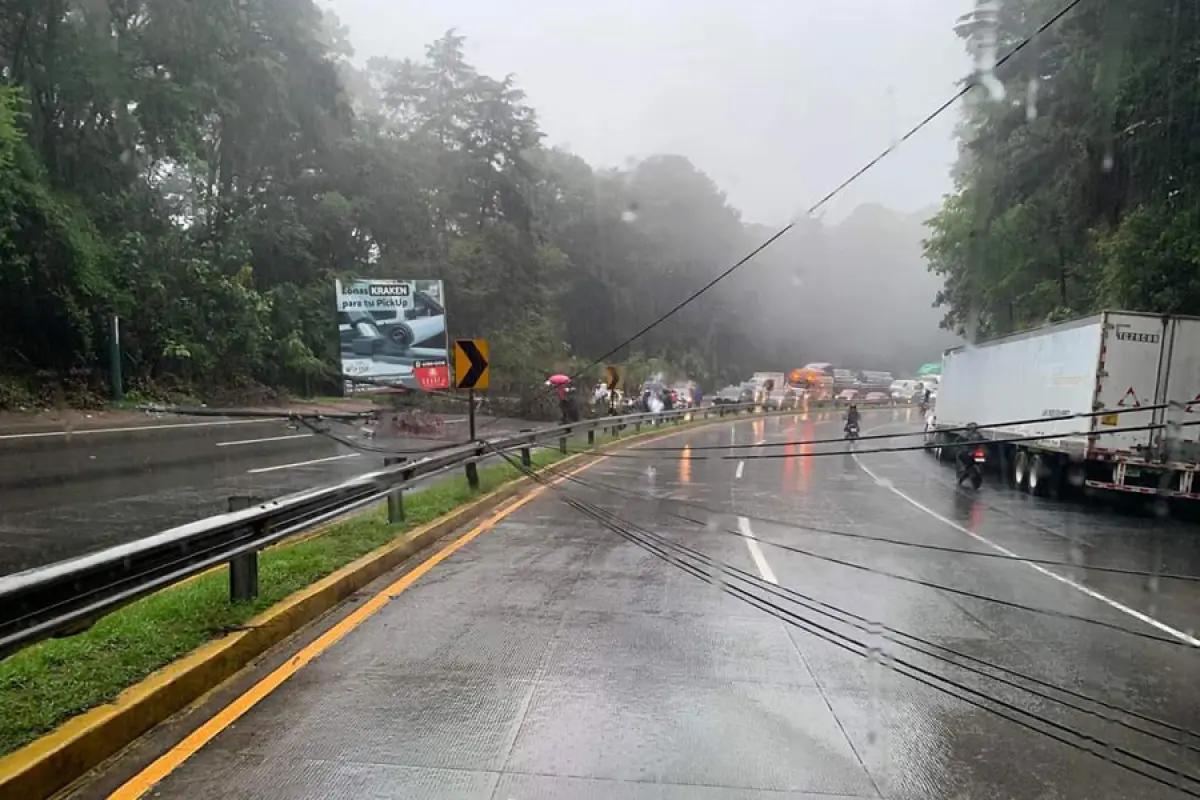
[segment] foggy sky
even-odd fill
[[[748,222],[781,223],[811,205],[944,101],[971,65],[952,29],[955,19],[973,6],[973,0],[576,0],[338,0],[324,0],[349,28],[357,62],[372,56],[421,57],[424,46],[452,27],[467,37],[467,57],[481,72],[497,77],[513,72],[538,113],[549,144],[566,146],[596,166],[620,166],[627,160],[669,151],[689,157],[726,191]],[[843,218],[858,204],[872,202],[905,212],[932,207],[950,187],[948,169],[956,152],[951,138],[957,112],[944,114],[825,208],[829,219]]]

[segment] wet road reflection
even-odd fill
[[[1159,563],[1193,571],[1193,545],[1174,542],[1193,533],[1181,522],[1147,536],[1145,521],[1052,505],[1034,507],[989,485],[975,495],[954,491],[952,474],[921,454],[846,453],[843,445],[795,445],[791,459],[756,459],[754,443],[840,437],[839,419],[790,415],[710,427],[671,440],[693,454],[713,444],[735,446],[731,458],[679,461],[680,452],[608,459],[522,508],[459,551],[271,695],[162,783],[157,797],[235,793],[246,797],[365,795],[441,797],[736,798],[1124,798],[1193,796],[1200,788],[1200,705],[1195,692],[1200,653],[1113,606],[1012,559],[973,556],[991,551],[969,532],[1030,557],[1084,546],[1095,563]],[[1159,612],[1179,626],[1184,610],[1200,608],[1200,583],[1180,583],[1159,594]],[[1095,574],[1111,593],[1145,594],[1137,578]],[[1133,636],[1046,611],[1098,620],[1159,638]],[[874,412],[863,425],[906,421],[905,412]],[[814,528],[898,540],[900,544],[822,533]],[[935,544],[961,552],[921,550],[903,543]]]

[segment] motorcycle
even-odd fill
[[[859,435],[859,426],[858,422],[848,422],[845,427],[845,439],[851,441],[858,439]]]
[[[986,453],[984,447],[976,446],[971,454],[960,464],[957,477],[957,483],[961,486],[965,479],[969,481],[973,489],[977,490],[981,487],[983,479],[983,470],[986,463]]]

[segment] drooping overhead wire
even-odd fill
[[[737,271],[790,232],[802,218],[815,214],[849,187],[949,109],[977,85],[967,81],[957,91],[891,144],[856,170],[807,209],[804,214],[794,218],[742,257],[652,321],[575,372],[571,379],[577,380],[662,324]],[[1071,0],[1032,32],[1017,43],[996,61],[995,67],[1000,68],[1076,8],[1083,0]]]

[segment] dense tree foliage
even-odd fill
[[[620,169],[594,169],[576,155],[544,146],[536,115],[513,79],[482,76],[464,58],[463,38],[451,31],[417,60],[378,59],[356,67],[345,28],[308,0],[0,0],[0,341],[0,405],[18,401],[29,388],[75,376],[94,387],[103,384],[110,316],[120,315],[126,379],[139,388],[196,390],[250,384],[302,389],[338,386],[332,281],[338,274],[445,279],[452,335],[491,337],[499,389],[529,388],[549,368],[565,369],[603,355],[741,255],[762,231],[745,226],[712,181],[682,156],[656,156]],[[644,369],[666,367],[714,385],[762,368],[782,369],[827,353],[781,345],[773,354],[761,347],[761,312],[773,294],[759,279],[791,273],[796,251],[756,278],[720,286],[618,355]]]
[[[934,218],[926,249],[931,268],[945,281],[939,299],[946,328],[986,337],[1109,307],[1165,313],[1200,314],[1200,72],[1200,5],[1172,0],[1147,0],[1133,4],[1109,0],[1089,0],[1051,27],[996,73],[1006,90],[1002,99],[980,87],[971,91],[961,132],[961,155],[956,172],[957,188]],[[957,30],[971,49],[979,46],[983,28],[998,29],[999,51],[1007,51],[1060,9],[1059,0],[1001,0],[997,25],[974,14],[961,20]]]

